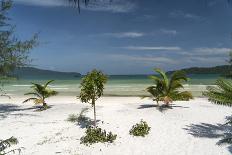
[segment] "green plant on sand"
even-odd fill
[[[148,122],[143,121],[142,119],[139,124],[138,122],[137,124],[132,126],[131,130],[129,131],[130,135],[136,136],[140,136],[144,137],[149,134],[150,128],[147,123]]]
[[[3,140],[0,139],[0,155],[4,155],[12,153],[14,153],[18,152],[20,154],[22,148],[15,149],[7,151],[5,150],[11,147],[13,145],[14,145],[18,144],[18,140],[14,137],[11,137],[11,138]]]
[[[147,88],[147,92],[151,94],[151,98],[159,104],[159,101],[163,101],[167,106],[174,101],[181,100],[187,100],[193,99],[193,97],[191,93],[187,91],[180,91],[181,88],[183,88],[183,82],[187,82],[188,80],[187,76],[186,75],[183,71],[177,71],[172,74],[169,79],[166,73],[159,69],[154,69],[158,74],[159,75],[150,76],[150,78],[154,81],[154,85]]]
[[[59,93],[55,91],[50,89],[49,87],[48,89],[48,85],[54,81],[55,80],[51,80],[47,82],[44,85],[33,83],[32,82],[33,86],[31,87],[33,90],[34,91],[24,94],[27,95],[33,95],[36,97],[33,97],[26,99],[23,103],[33,100],[35,104],[41,104],[43,105],[43,109],[46,110],[48,107],[47,102],[46,104],[45,99],[50,98],[48,97],[54,96],[58,94]]]
[[[116,141],[117,135],[112,133],[112,132],[107,133],[106,131],[101,129],[102,128],[98,128],[88,127],[85,133],[86,135],[82,137],[81,138],[81,144],[90,145],[94,144],[95,143],[99,143],[97,142],[104,143],[106,142],[113,143],[115,139]]]

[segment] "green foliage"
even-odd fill
[[[82,80],[82,81],[80,85],[81,90],[79,98],[81,101],[82,102],[87,103],[91,103],[91,104],[94,108],[94,125],[96,128],[96,114],[95,101],[103,95],[104,85],[106,84],[107,80],[107,76],[102,73],[101,71],[93,70],[93,71],[87,74]]]
[[[116,141],[117,136],[116,134],[112,134],[112,132],[106,133],[106,131],[101,129],[102,128],[96,128],[88,127],[85,133],[86,135],[82,137],[81,138],[81,144],[90,145],[94,144],[95,143],[104,143],[106,142],[113,143],[115,139]]]
[[[89,73],[83,78],[81,83],[80,86],[81,90],[79,98],[80,98],[81,102],[88,103],[90,102],[91,104],[103,95],[104,85],[107,81],[107,76],[102,73],[101,71],[93,70],[93,71]]]
[[[213,103],[221,105],[232,106],[232,80],[227,80],[219,79],[216,81],[216,85],[218,86],[209,86],[207,87],[207,91],[203,92],[203,95],[207,97],[209,98],[207,99]]]
[[[166,75],[166,73],[159,69],[155,69],[155,70],[159,75],[150,76],[150,77],[154,82],[155,85],[151,86],[147,88],[147,93],[148,91],[151,95],[151,98],[158,103],[160,101],[162,101],[167,104],[167,105],[173,101],[180,100],[188,100],[193,98],[192,94],[190,92],[186,91],[179,91],[179,89],[183,88],[183,82],[187,82],[188,80],[185,73],[182,71],[177,71],[172,74],[170,78]]]
[[[17,149],[9,150],[11,151],[7,151],[5,150],[9,148],[13,145],[14,145],[18,144],[18,140],[14,137],[12,137],[10,138],[5,140],[1,140],[0,138],[0,155],[6,155],[6,154],[19,152],[19,153],[21,152],[21,148]]]
[[[129,131],[130,135],[139,136],[145,137],[145,136],[149,134],[150,128],[147,123],[147,122],[141,120],[140,123],[135,124],[137,125],[133,125],[132,129]]]
[[[47,103],[46,105],[45,99],[58,94],[59,93],[49,88],[48,87],[49,84],[55,80],[51,80],[49,81],[43,85],[38,84],[34,83],[31,83],[34,85],[31,87],[33,90],[33,92],[26,93],[25,95],[33,95],[36,97],[33,97],[26,99],[23,103],[33,100],[35,104],[43,104],[43,108],[46,109],[48,108]]]
[[[37,45],[37,42],[38,36],[36,33],[32,38],[32,39],[24,41],[19,40],[14,34],[15,34],[15,26],[11,24],[9,16],[8,18],[8,13],[9,11],[12,7],[12,1],[10,0],[1,0],[0,3],[0,55],[0,92],[0,96],[4,96],[8,97],[10,96],[7,96],[3,89],[3,85],[8,77],[8,81],[9,79],[10,75],[16,68],[26,66],[30,61],[28,56],[31,49]]]
[[[24,41],[19,40],[14,34],[15,32],[15,26],[10,24],[12,22],[9,22],[10,18],[7,17],[9,11],[12,7],[12,1],[10,0],[2,0],[0,6],[0,50],[0,76],[9,76],[9,75],[15,68],[20,67],[27,65],[30,61],[28,56],[30,51],[33,47],[37,45],[37,40],[38,36],[37,34],[32,37],[32,39]]]

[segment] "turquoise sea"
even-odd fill
[[[109,80],[106,86],[104,95],[109,96],[142,96],[148,94],[144,90],[149,86],[153,84],[151,79],[148,78],[148,75],[113,75],[109,76]],[[200,96],[205,89],[207,85],[213,85],[216,80],[221,75],[213,74],[192,74],[194,75],[189,75],[190,81],[185,84],[185,89],[190,91],[196,96]],[[45,83],[48,79],[37,77],[28,77],[30,78],[16,80],[8,82],[4,86],[6,93],[13,95],[22,95],[30,90],[31,82],[41,83]],[[66,95],[75,96],[79,94],[79,85],[82,78],[74,78],[76,77],[70,78],[63,77],[59,79],[56,79],[54,83],[52,83],[51,88],[52,88],[59,92],[59,95]]]

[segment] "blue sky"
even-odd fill
[[[16,32],[19,37],[23,39],[28,39],[34,32],[40,32],[39,40],[41,44],[32,51],[31,56],[33,60],[32,64],[39,68],[56,70],[61,71],[72,71],[79,72],[83,74],[94,68],[99,69],[109,74],[145,74],[152,73],[152,69],[157,67],[169,70],[195,66],[214,66],[224,64],[229,51],[232,46],[232,41],[231,37],[232,29],[232,6],[227,5],[226,0],[124,0],[114,0],[110,4],[105,0],[99,0],[104,5],[91,4],[86,8],[82,8],[81,14],[62,0],[15,0],[13,9],[10,13],[13,23],[17,25]]]

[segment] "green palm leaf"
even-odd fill
[[[49,84],[55,80],[51,80],[47,82],[43,85],[35,83],[31,83],[34,85],[31,87],[33,90],[33,92],[26,93],[25,95],[31,95],[36,96],[31,98],[30,98],[24,101],[23,103],[27,102],[31,100],[34,100],[34,103],[37,104],[44,104],[42,105],[46,108],[45,109],[47,108],[47,104],[45,103],[45,99],[58,94],[59,93],[49,88],[48,87]]]
[[[56,80],[51,80],[47,82],[44,86],[44,88],[48,88],[46,87],[51,83],[55,81]]]
[[[186,91],[181,92],[180,89],[183,88],[183,82],[186,82],[188,79],[185,73],[181,71],[177,71],[173,73],[170,77],[170,80],[167,76],[166,73],[159,69],[155,69],[155,70],[159,75],[150,76],[150,80],[151,79],[154,81],[155,85],[153,86],[151,86],[146,89],[148,93],[152,96],[154,101],[163,101],[168,104],[173,101],[180,100],[188,100],[193,98],[192,94],[190,92]]]
[[[218,86],[209,86],[207,87],[207,91],[203,92],[203,95],[207,97],[209,98],[207,99],[213,103],[221,105],[232,106],[232,81],[227,81],[222,79],[218,79],[216,82],[216,85]]]
[[[38,100],[38,98],[29,98],[25,100],[24,99],[23,103],[30,102],[28,101],[34,100]]]

